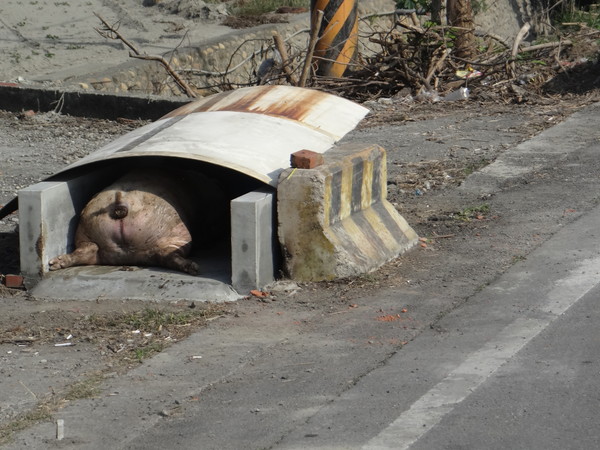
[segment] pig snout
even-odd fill
[[[123,219],[128,215],[129,209],[126,203],[125,204],[122,200],[123,193],[120,191],[115,192],[115,198],[114,203],[111,207],[109,214],[110,217],[115,220]]]

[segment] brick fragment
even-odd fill
[[[23,276],[19,275],[15,275],[7,274],[4,278],[5,286],[8,288],[23,288]]]
[[[312,169],[321,165],[325,162],[322,154],[313,151],[307,150],[301,150],[291,154],[291,168],[308,169]]]

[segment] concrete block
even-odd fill
[[[274,213],[275,203],[275,191],[270,188],[263,188],[246,194],[233,200],[231,204],[231,222],[232,284],[235,290],[241,294],[248,292],[253,289],[261,289],[274,280],[278,262],[278,249],[276,243],[274,231],[275,227]]]
[[[94,192],[98,190],[102,179],[102,174],[98,172],[94,174],[83,175],[67,181],[54,181],[42,182],[19,191],[18,195],[19,207],[19,222],[20,258],[21,272],[24,277],[25,285],[28,289],[37,283],[48,270],[48,261],[58,255],[72,251],[75,231],[78,223],[78,214]]]
[[[386,155],[384,149],[375,145],[369,147],[346,145],[325,154],[327,163],[315,169],[301,170],[288,169],[280,175],[277,194],[278,236],[284,255],[284,267],[290,277],[298,281],[315,281],[354,276],[374,270],[416,244],[418,236],[405,220],[387,200],[387,184]]]

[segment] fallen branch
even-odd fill
[[[516,65],[514,60],[519,52],[519,47],[522,41],[529,31],[531,24],[527,21],[522,27],[517,34],[514,41],[511,51],[511,61],[507,68],[508,73],[510,78],[514,78],[516,75]]]
[[[519,53],[524,53],[528,52],[535,51],[547,48],[553,48],[572,45],[572,41],[568,40],[563,41],[555,42],[554,42],[535,45],[527,47],[521,50]]]
[[[292,86],[296,86],[298,83],[294,76],[292,71],[290,67],[290,62],[287,50],[282,39],[280,35],[275,31],[273,35],[274,42],[278,52],[281,56],[282,62],[282,68],[287,80]]]
[[[424,81],[428,84],[430,83],[431,79],[434,75],[442,66],[445,60],[449,56],[451,49],[443,49],[443,47],[439,47],[443,50],[439,59],[435,60],[435,53],[432,59],[430,68]]]
[[[299,84],[300,87],[304,87],[306,83],[312,62],[314,52],[318,37],[318,33],[320,29],[323,17],[323,11],[317,10],[317,15],[314,27],[311,31],[309,43],[308,50],[304,63]]]

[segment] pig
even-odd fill
[[[81,213],[75,236],[75,250],[71,253],[61,255],[49,260],[49,270],[55,270],[80,265],[125,265],[160,266],[194,275],[199,274],[199,264],[188,258],[192,248],[192,228],[198,208],[202,202],[200,192],[189,192],[190,184],[181,173],[155,169],[138,169],[126,174],[94,196],[87,204]],[[215,191],[211,198],[224,202]]]

